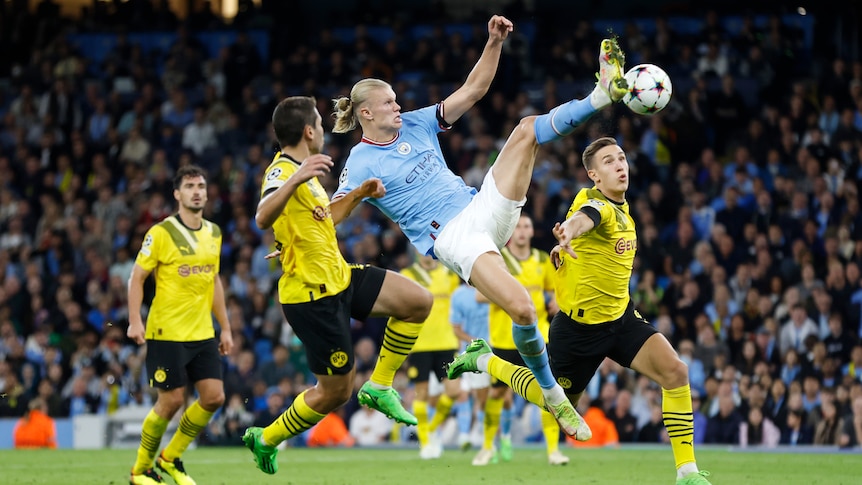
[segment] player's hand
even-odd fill
[[[299,168],[293,175],[303,182],[307,181],[313,178],[322,176],[330,172],[333,162],[330,156],[322,154],[315,154],[303,160]]]
[[[385,196],[386,192],[385,186],[384,186],[382,181],[378,178],[371,178],[364,181],[361,186],[362,193],[365,194],[365,197],[378,198]]]
[[[281,253],[281,251],[279,250],[275,250],[270,253],[264,256],[264,259],[268,260],[271,259],[278,257]]]
[[[491,17],[488,23],[489,39],[500,42],[506,39],[509,33],[513,31],[514,27],[513,23],[508,19],[502,16],[495,15]]]
[[[562,224],[557,222],[552,230],[552,231],[560,246],[561,250],[565,250],[572,258],[577,259],[577,255],[572,249],[570,244],[573,238],[573,235],[568,224]],[[557,256],[559,259],[559,251]]]
[[[228,329],[222,331],[220,336],[219,351],[221,355],[225,356],[229,354],[233,348],[233,344],[232,335],[229,329],[229,324]]]
[[[145,343],[145,328],[142,322],[131,322],[130,323],[127,329],[127,337],[133,340],[136,344],[140,345]]]

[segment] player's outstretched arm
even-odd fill
[[[489,38],[479,59],[462,86],[443,101],[443,117],[447,124],[451,124],[455,122],[486,94],[495,75],[498,67],[503,42],[514,27],[512,22],[503,16],[494,15],[488,22]]]
[[[333,164],[330,156],[321,154],[315,154],[305,159],[297,170],[279,187],[264,194],[258,205],[255,217],[255,222],[260,229],[269,229],[283,211],[287,203],[294,193],[297,187],[314,177],[322,176],[329,172]]]
[[[330,208],[333,224],[337,225],[349,216],[350,214],[362,200],[368,197],[377,198],[385,196],[386,190],[381,180],[377,178],[371,178],[366,180],[358,187],[343,195],[337,197],[332,200],[330,204]]]
[[[572,258],[577,258],[577,256],[571,247],[571,241],[582,235],[595,227],[595,222],[585,213],[579,210],[562,223],[556,223],[552,231],[557,240],[562,250],[567,252]]]

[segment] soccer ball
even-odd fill
[[[641,115],[651,115],[660,111],[669,103],[672,93],[672,83],[666,72],[658,66],[651,64],[639,64],[630,69],[625,75],[628,86],[628,91],[623,98],[625,105],[634,112]]]

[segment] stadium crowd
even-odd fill
[[[71,23],[48,10],[34,14],[6,12],[3,31],[38,28],[16,38],[27,57],[10,64],[8,89],[0,94],[0,417],[23,416],[30,401],[39,397],[52,417],[114,412],[122,406],[153,403],[142,367],[145,349],[126,339],[126,284],[146,230],[174,210],[172,174],[180,166],[195,162],[209,170],[209,202],[204,216],[224,228],[222,274],[236,346],[224,361],[226,404],[201,441],[236,445],[246,425],[268,425],[310,381],[302,348],[281,315],[276,296],[277,264],[263,257],[273,249],[272,233],[258,230],[252,220],[261,177],[274,152],[269,118],[276,103],[289,94],[315,94],[329,134],[332,94],[345,94],[354,80],[373,75],[394,82],[404,111],[443,99],[481,52],[484,35],[446,35],[444,17],[419,40],[396,28],[393,40],[379,44],[363,24],[355,28],[353,43],[340,42],[330,29],[264,57],[242,30],[233,44],[212,57],[195,36],[197,29],[226,27],[217,19],[198,14],[183,25],[162,10],[153,25],[176,30],[175,42],[163,52],[147,52],[121,34],[107,58],[98,64],[66,40]],[[575,135],[541,148],[526,208],[536,224],[535,246],[548,250],[555,244],[550,228],[563,218],[575,193],[590,184],[579,156],[590,139],[611,134],[627,152],[633,176],[629,196],[640,232],[631,293],[640,311],[671,341],[689,367],[695,410],[695,440],[706,443],[859,445],[862,435],[862,224],[858,181],[862,175],[862,61],[824,56],[778,16],[748,17],[732,32],[715,12],[708,12],[695,36],[675,32],[665,18],[655,18],[655,35],[648,38],[632,23],[619,35],[630,65],[647,61],[665,67],[676,85],[672,104],[658,116],[638,117],[621,106],[600,113]],[[495,85],[481,103],[440,139],[447,159],[468,184],[479,185],[511,129],[523,115],[546,111],[568,97],[562,90],[589,91],[596,68],[595,50],[601,35],[587,19],[566,30],[538,24],[534,36],[509,39]],[[592,404],[615,424],[620,441],[666,442],[657,387],[606,360],[588,388]],[[414,257],[398,227],[365,204],[337,229],[347,261],[370,263],[397,270],[411,264]],[[384,321],[355,322],[356,364],[363,375],[372,368]],[[340,167],[357,135],[327,135],[327,150]],[[123,25],[124,19],[94,14],[86,26]],[[408,401],[410,392],[405,373],[395,381]],[[331,192],[337,184],[338,169],[322,182]],[[359,409],[354,401],[341,414],[346,423]],[[135,89],[121,94],[116,80],[128,80]],[[264,16],[248,7],[247,26]]]

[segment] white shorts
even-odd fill
[[[442,395],[445,390],[444,384],[439,380],[433,371],[429,372],[428,385],[428,396],[431,397]]]
[[[434,244],[434,253],[440,262],[469,282],[473,265],[480,255],[489,252],[499,253],[501,248],[508,242],[516,226],[526,199],[515,201],[506,198],[497,190],[492,168],[486,175],[481,189],[467,206],[459,214],[449,221],[437,237]]]
[[[484,372],[480,373],[474,373],[468,372],[460,375],[460,386],[463,391],[468,392],[480,389],[490,388],[491,384],[491,375]]]

